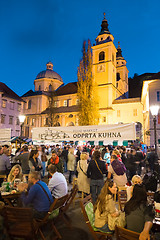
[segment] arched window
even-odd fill
[[[39,85],[39,91],[41,91],[41,85]]]
[[[99,53],[99,61],[101,61],[105,60],[105,52],[103,51]]]
[[[60,124],[61,123],[57,122],[53,125],[56,127],[60,126]]]
[[[29,100],[28,103],[28,109],[31,109],[31,100]]]
[[[69,122],[67,126],[74,126],[74,123],[73,122]]]
[[[115,80],[119,81],[120,79],[120,73],[115,74],[117,75],[117,79]]]
[[[49,87],[49,91],[52,91],[52,85],[50,83]]]

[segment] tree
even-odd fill
[[[57,126],[58,117],[60,116],[56,115],[56,111],[54,110],[56,110],[55,101],[56,92],[55,91],[52,84],[50,84],[48,94],[48,112],[47,116],[48,120],[46,124],[47,125],[50,127]]]
[[[85,40],[83,43],[83,47],[82,52],[83,55],[78,68],[78,93],[77,91],[79,102],[79,125],[94,125],[98,124],[98,102],[96,96],[96,85],[93,79],[92,68],[92,60],[91,43],[89,39],[87,45]]]

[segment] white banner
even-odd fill
[[[109,141],[120,140],[120,141],[127,140],[135,140],[136,138],[135,124],[134,123],[130,123],[128,124],[122,124],[102,125],[84,126],[62,127],[45,127],[33,128],[32,136],[32,140],[33,142],[42,143],[54,142],[63,141],[105,141],[105,140]]]
[[[9,144],[10,144],[11,140],[11,128],[3,128],[5,129],[0,129],[0,145]]]

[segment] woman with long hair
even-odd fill
[[[88,164],[87,162],[88,156],[87,152],[82,152],[80,156],[80,159],[77,164],[78,180],[77,178],[78,189],[79,191],[89,194],[90,192],[90,180],[91,179],[87,178],[87,172]]]
[[[33,171],[41,171],[42,169],[42,167],[38,160],[39,153],[38,150],[31,150],[29,158],[29,165],[31,173]]]
[[[115,202],[113,199],[113,195],[117,193],[117,189],[116,185],[113,181],[109,180],[107,180],[102,189],[94,206],[95,218],[95,224],[94,222],[95,227],[102,231],[107,232],[111,232],[108,225],[108,216],[110,213],[112,217],[117,217],[119,216],[119,212],[116,208]]]
[[[15,179],[19,179],[23,182],[26,182],[26,178],[24,177],[22,173],[22,169],[20,165],[18,164],[17,164],[13,166],[8,176],[8,177],[7,181],[13,183]]]
[[[152,206],[147,206],[147,195],[146,190],[144,185],[135,184],[133,191],[133,194],[130,200],[126,203],[125,208],[126,219],[127,225],[127,229],[140,233],[140,240],[148,240],[150,239],[149,234],[149,232],[152,226],[152,222],[154,217],[154,215],[152,211]]]

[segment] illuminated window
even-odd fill
[[[76,105],[80,104],[79,103],[79,99],[76,99]]]
[[[21,109],[21,104],[19,102],[17,105],[17,109],[20,113]]]
[[[35,120],[36,119],[32,118],[32,126],[36,125],[35,124]]]
[[[6,108],[7,102],[7,100],[3,99],[2,100],[2,107],[5,108]]]
[[[137,109],[133,109],[133,116],[137,116]]]
[[[1,115],[1,124],[5,124],[5,119],[6,115],[2,114]]]
[[[103,117],[103,122],[106,122],[106,117]]]
[[[54,107],[57,107],[57,101],[54,102]]]
[[[120,117],[120,110],[117,110],[117,117]]]
[[[12,126],[13,122],[13,116],[9,116],[9,124],[11,124]]]
[[[29,123],[29,117],[27,117],[26,122],[27,126]]]
[[[67,106],[67,100],[64,100],[63,106]]]

